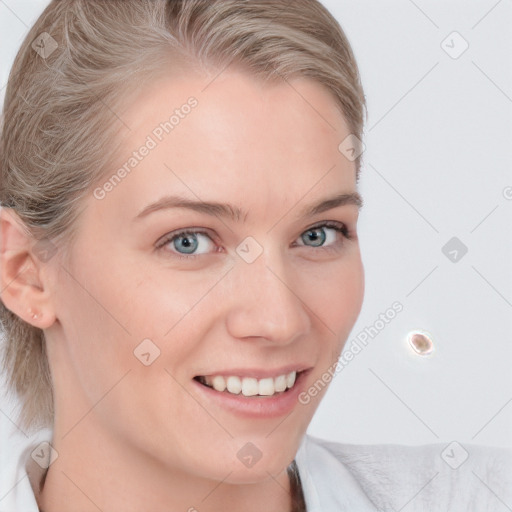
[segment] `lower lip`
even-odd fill
[[[258,418],[262,419],[273,418],[287,415],[291,413],[295,407],[299,404],[298,397],[304,386],[304,379],[309,371],[303,371],[297,377],[294,386],[286,391],[272,396],[262,397],[259,396],[247,397],[241,394],[237,395],[226,392],[219,392],[202,384],[195,380],[192,381],[201,394],[205,396],[209,404],[214,403],[222,408],[241,416],[249,418]]]

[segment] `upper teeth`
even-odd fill
[[[296,377],[296,371],[293,371],[288,374],[282,375],[275,378],[267,378],[259,379],[248,377],[241,378],[237,376],[230,376],[226,377],[218,375],[214,376],[200,377],[202,382],[220,392],[227,391],[233,394],[238,394],[242,393],[245,396],[253,396],[258,395],[271,396],[278,392],[282,392],[294,385]]]

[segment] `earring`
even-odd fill
[[[37,319],[40,315],[38,313],[34,313],[32,310],[32,308],[29,308],[28,312],[31,316],[32,319]]]

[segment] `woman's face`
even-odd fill
[[[298,396],[319,381],[336,361],[361,308],[364,280],[356,229],[358,213],[354,164],[337,149],[350,132],[332,97],[320,85],[304,79],[265,86],[246,74],[227,70],[214,80],[194,75],[159,81],[118,114],[125,126],[118,166],[88,195],[68,257],[55,280],[54,307],[58,321],[47,330],[57,404],[56,434],[75,444],[96,430],[100,438],[177,471],[234,482],[258,481],[284,469],[292,459],[324,391],[303,405]],[[291,385],[296,371],[296,382],[285,393],[282,386]]]

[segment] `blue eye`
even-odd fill
[[[194,231],[188,230],[172,234],[167,235],[161,242],[157,244],[157,248],[162,248],[170,245],[171,252],[176,252],[178,257],[182,257],[181,255],[186,258],[208,253],[210,250],[210,244],[214,243],[207,233],[200,231]]]
[[[216,247],[211,235],[204,231],[188,229],[167,234],[156,245],[156,249],[164,249],[179,259],[192,259],[209,253],[216,252]],[[316,226],[311,227],[300,235],[298,239],[300,242],[294,245],[298,246],[330,250],[340,249],[343,245],[343,241],[338,239],[340,234],[343,239],[350,239],[348,229],[343,223],[334,221],[328,221]]]
[[[346,226],[342,223],[330,221],[317,226],[312,227],[305,232],[300,237],[303,245],[310,247],[330,248],[336,244],[339,233],[346,239],[350,239]]]
[[[322,246],[327,238],[324,228],[315,228],[309,230],[302,235],[301,238],[305,245],[307,245],[307,242],[311,242],[314,247]]]
[[[196,235],[192,234],[188,234],[186,235],[182,235],[174,239],[173,244],[174,242],[174,248],[180,252],[182,248],[184,253],[189,254],[193,253],[199,245],[199,243]]]

